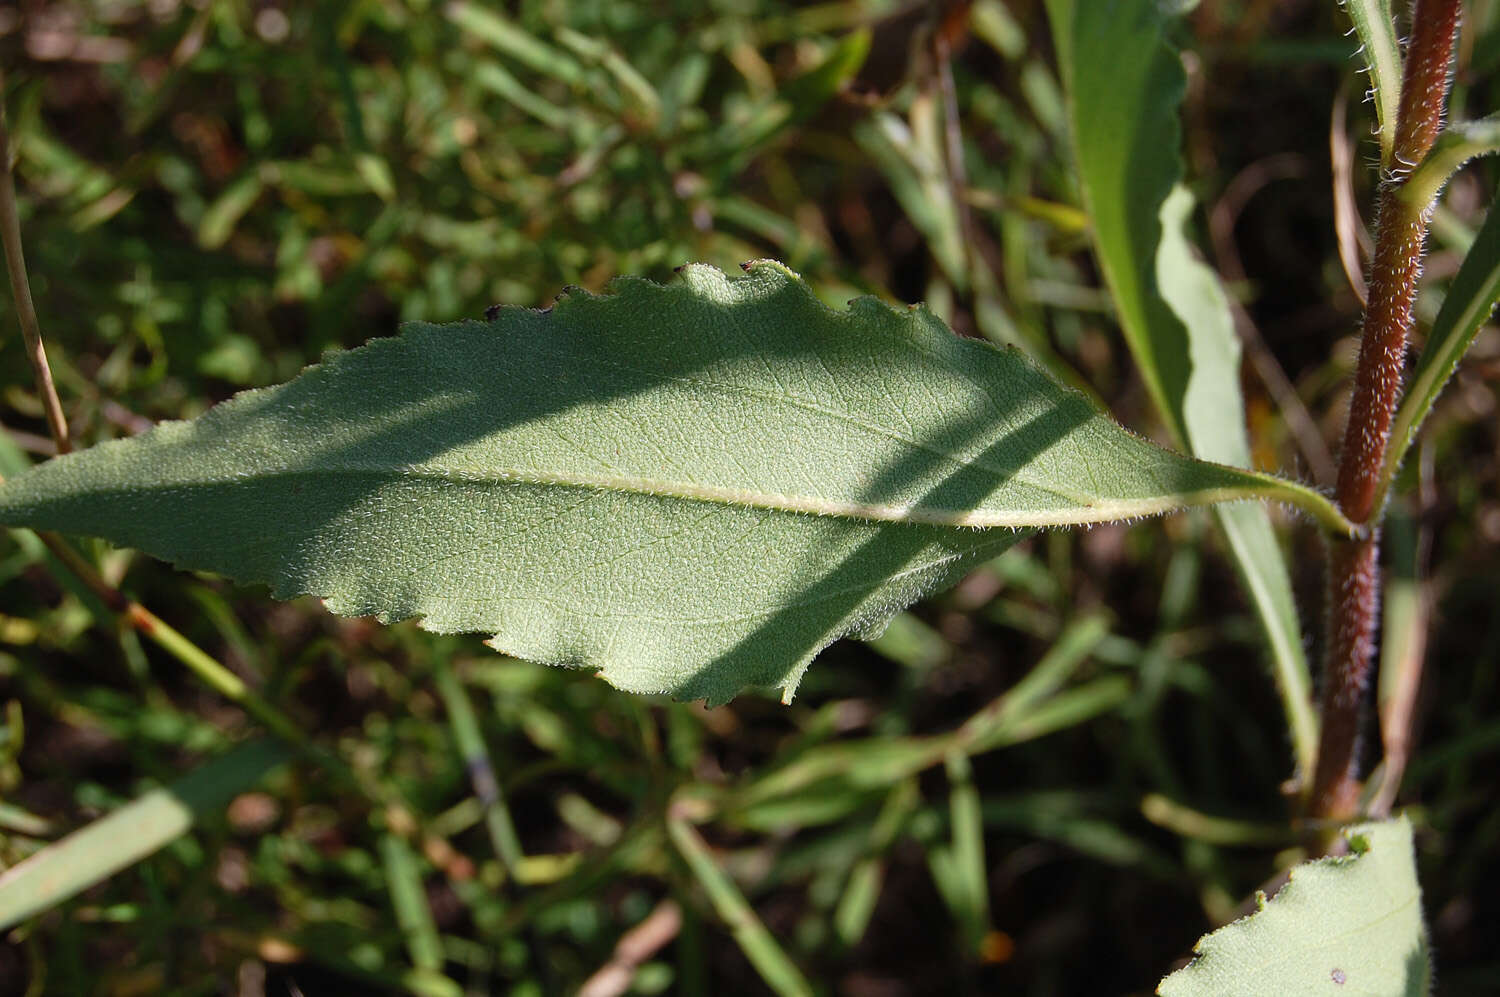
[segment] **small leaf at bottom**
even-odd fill
[[[1337,997],[1424,997],[1429,991],[1429,962],[1409,821],[1402,819],[1356,826],[1345,831],[1353,854],[1311,862],[1293,869],[1290,880],[1271,901],[1261,899],[1259,911],[1201,938],[1192,963],[1164,979],[1156,992],[1164,997],[1257,997],[1261,995]]]

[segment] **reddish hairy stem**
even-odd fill
[[[1350,520],[1373,527],[1365,538],[1332,541],[1329,558],[1327,640],[1319,753],[1309,800],[1312,815],[1347,820],[1358,807],[1357,751],[1362,707],[1370,674],[1380,596],[1378,510],[1374,506],[1392,418],[1401,396],[1411,310],[1425,244],[1430,206],[1409,206],[1399,197],[1406,173],[1426,156],[1441,129],[1453,47],[1461,6],[1460,0],[1417,0],[1413,15],[1413,37],[1407,53],[1396,133],[1394,168],[1382,188],[1378,206],[1376,242],[1359,358],[1335,497]]]
[[[1325,677],[1321,707],[1321,733],[1311,801],[1313,815],[1346,820],[1356,812],[1359,794],[1357,766],[1363,703],[1373,658],[1380,586],[1378,537],[1374,535],[1359,540],[1332,540],[1329,550],[1329,608],[1326,626],[1328,673]]]
[[[1370,521],[1394,412],[1402,392],[1407,338],[1417,278],[1420,272],[1429,212],[1414,208],[1401,201],[1399,185],[1388,185],[1381,191],[1377,219],[1377,241],[1371,265],[1368,306],[1365,316],[1361,347],[1341,456],[1336,494],[1341,510],[1351,521],[1362,524]]]
[[[1411,170],[1426,156],[1441,129],[1447,92],[1451,81],[1453,45],[1461,12],[1461,0],[1416,0],[1412,16],[1412,38],[1405,57],[1401,100],[1398,113],[1394,153],[1397,169]]]

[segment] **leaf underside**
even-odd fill
[[[894,612],[1015,543],[1014,527],[1088,523],[1161,513],[1187,504],[1283,494],[1285,482],[1181,457],[1133,436],[1015,353],[954,336],[924,309],[899,310],[866,297],[834,312],[780,264],[759,263],[734,280],[708,266],[688,266],[672,285],[621,278],[605,296],[569,292],[550,311],[504,308],[495,321],[409,326],[401,334],[334,357],[283,386],[244,393],[192,422],[167,423],[146,434],[47,462],[0,485],[0,523],[105,537],[188,567],[270,584],[278,597],[317,594],[337,614],[419,618],[436,633],[488,632],[496,650],[542,662],[591,667],[623,689],[723,702],[748,685],[793,691],[809,660],[836,637],[877,633]]]
[[[1164,997],[1251,997],[1255,995],[1359,995],[1369,997],[1424,997],[1430,990],[1429,958],[1414,860],[1411,824],[1405,818],[1346,829],[1353,855],[1318,860],[1295,868],[1288,883],[1269,902],[1261,895],[1257,912],[1203,937],[1195,948],[1195,961],[1163,980],[1156,992]]]

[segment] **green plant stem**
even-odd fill
[[[1172,831],[1180,836],[1229,847],[1278,846],[1289,844],[1295,840],[1292,828],[1286,823],[1255,822],[1205,814],[1160,794],[1152,793],[1142,799],[1140,807],[1143,816],[1154,824]]]
[[[0,69],[0,241],[3,245],[16,311],[47,422],[59,454],[69,453],[72,448],[69,430],[51,374],[26,273],[11,167],[10,143],[4,107],[5,79]]]
[[[1377,217],[1377,234],[1359,359],[1335,495],[1345,517],[1366,527],[1363,537],[1330,540],[1326,655],[1319,752],[1309,799],[1312,816],[1342,820],[1353,817],[1358,805],[1357,763],[1360,722],[1371,666],[1380,595],[1378,510],[1375,505],[1392,419],[1401,394],[1411,313],[1432,204],[1413,205],[1401,196],[1409,172],[1427,156],[1441,128],[1461,0],[1418,0],[1413,15],[1413,37],[1407,53],[1392,169],[1381,188]]]
[[[77,577],[113,612],[134,629],[169,653],[213,689],[243,708],[273,733],[301,748],[310,744],[305,733],[288,717],[248,687],[242,680],[164,621],[105,581],[90,564],[59,536],[41,531],[39,536],[52,554]]]

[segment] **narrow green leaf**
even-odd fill
[[[712,905],[766,985],[774,992],[785,997],[811,997],[812,987],[765,926],[731,878],[724,872],[695,828],[681,817],[668,815],[667,824],[668,836],[707,895]]]
[[[1178,203],[1165,204],[1181,176],[1177,112],[1186,84],[1179,58],[1164,44],[1164,21],[1154,0],[1123,0],[1113,3],[1049,0],[1048,8],[1058,51],[1062,81],[1069,97],[1076,164],[1082,196],[1092,223],[1097,258],[1114,300],[1120,327],[1137,361],[1151,397],[1179,442],[1188,440],[1182,412],[1193,367],[1187,330],[1168,307],[1157,284],[1158,257],[1166,225],[1164,209],[1180,220],[1187,212]]]
[[[924,236],[930,251],[947,279],[958,289],[968,288],[969,279],[958,209],[954,201],[941,155],[940,140],[930,106],[926,118],[917,115],[918,123],[928,122],[932,127],[914,129],[905,119],[890,111],[878,111],[854,125],[852,134],[861,149],[881,172],[905,214]]]
[[[1055,732],[1084,724],[1097,717],[1119,709],[1136,691],[1131,680],[1121,675],[1105,675],[1060,692],[1039,703],[1033,711],[998,730],[973,750],[993,750],[1046,736]]]
[[[661,99],[655,87],[616,49],[607,42],[586,35],[562,25],[556,32],[557,40],[586,61],[602,67],[615,82],[618,92],[645,120],[653,124],[658,120],[661,110]]]
[[[1157,793],[1150,793],[1141,800],[1140,809],[1147,820],[1179,836],[1230,847],[1285,846],[1296,841],[1296,830],[1284,820],[1277,822],[1258,822],[1205,814]]]
[[[1042,658],[1027,674],[1000,697],[968,719],[960,730],[959,737],[970,753],[980,753],[1011,743],[1016,727],[1032,715],[1058,692],[1088,658],[1098,643],[1109,634],[1108,620],[1102,615],[1083,615],[1065,627]]]
[[[1194,202],[1181,183],[1180,132],[1176,115],[1186,86],[1179,56],[1165,44],[1165,20],[1155,0],[1129,0],[1111,4],[1048,0],[1064,83],[1068,92],[1080,185],[1091,219],[1097,257],[1116,304],[1119,324],[1155,403],[1174,439],[1199,457],[1241,467],[1251,464],[1239,378],[1240,348],[1227,300],[1215,274],[1198,259],[1185,230]],[[1239,506],[1216,509],[1239,574],[1266,634],[1273,673],[1288,721],[1298,770],[1310,770],[1317,738],[1308,667],[1285,561],[1265,509]]]
[[[887,797],[869,833],[868,852],[852,869],[845,889],[836,907],[832,920],[835,933],[842,945],[853,946],[859,942],[869,924],[878,901],[884,876],[884,854],[894,843],[920,799],[915,779],[906,779],[896,784]]]
[[[722,157],[724,162],[722,169],[726,176],[735,176],[745,169],[757,153],[773,140],[795,126],[810,119],[856,76],[869,52],[871,36],[868,30],[860,29],[851,32],[831,46],[819,63],[791,80],[775,94],[768,97],[747,119],[728,123],[714,136],[710,156]]]
[[[1311,773],[1318,739],[1318,720],[1314,711],[1310,673],[1302,639],[1302,630],[1286,561],[1265,508],[1239,505],[1218,507],[1213,511],[1231,552],[1240,582],[1251,599],[1267,642],[1272,677],[1281,700],[1298,774]]]
[[[51,836],[55,832],[53,824],[48,820],[10,803],[0,802],[0,829],[35,838],[43,838]]]
[[[1013,352],[953,336],[929,313],[857,298],[845,312],[827,309],[790,270],[764,262],[739,279],[696,265],[671,286],[621,279],[609,295],[568,294],[550,312],[506,308],[494,322],[424,325],[335,358],[278,388],[246,393],[192,421],[48,462],[0,486],[0,523],[102,536],[190,567],[272,584],[276,595],[318,594],[338,614],[422,619],[433,632],[492,632],[496,649],[542,662],[592,666],[621,688],[722,701],[748,685],[793,689],[813,654],[839,636],[874,634],[895,611],[1013,544],[1014,533],[971,528],[1067,525],[1155,514],[1189,505],[1250,498],[1303,502],[1323,516],[1338,516],[1321,496],[1279,479],[1184,458],[1131,435]]]
[[[400,931],[405,939],[408,953],[415,968],[432,972],[440,971],[443,964],[442,944],[428,902],[418,861],[409,844],[400,836],[388,831],[380,835],[379,849],[387,887]]]
[[[494,850],[508,872],[514,876],[522,865],[525,855],[498,780],[495,767],[480,728],[479,722],[464,686],[446,659],[440,657],[434,661],[434,683],[444,703],[456,743],[473,787],[476,800],[483,809],[484,818]]]
[[[1346,830],[1353,855],[1310,862],[1293,869],[1290,880],[1270,901],[1260,895],[1257,912],[1203,937],[1195,947],[1195,961],[1164,979],[1156,992],[1164,997],[1232,997],[1358,994],[1388,997],[1424,997],[1430,988],[1429,960],[1409,823],[1404,817],[1393,821],[1363,825]]]
[[[354,167],[369,188],[373,192],[382,200],[388,202],[394,201],[397,193],[393,174],[388,162],[372,154],[363,153],[354,156]]]
[[[1368,806],[1371,813],[1386,816],[1400,790],[1412,747],[1412,721],[1422,681],[1430,616],[1429,599],[1424,578],[1422,546],[1414,513],[1399,501],[1387,513],[1383,521],[1387,568],[1381,611],[1380,661],[1378,668],[1377,699],[1383,754],[1377,773],[1372,773],[1370,781],[1378,787]]]
[[[945,758],[947,775],[950,785],[949,810],[951,837],[948,856],[954,876],[950,879],[950,891],[945,898],[957,921],[968,951],[977,954],[990,924],[988,867],[985,856],[983,829],[979,794],[973,782],[969,757],[961,751],[953,751]]]
[[[145,858],[187,832],[199,817],[222,809],[233,796],[255,784],[269,769],[290,757],[292,749],[282,741],[263,740],[246,743],[209,762],[167,788],[151,790],[130,803],[45,848],[0,874],[0,931],[62,903],[92,885]]]
[[[1339,0],[1352,20],[1355,32],[1360,42],[1359,55],[1364,61],[1370,81],[1370,94],[1375,106],[1382,167],[1392,167],[1396,126],[1402,86],[1402,55],[1389,0]]]
[[[476,83],[512,103],[518,108],[550,127],[560,130],[566,130],[580,119],[582,115],[563,108],[531,92],[510,72],[493,62],[481,62],[475,68],[473,76]]]
[[[1411,380],[1394,420],[1376,508],[1383,506],[1384,498],[1421,426],[1462,357],[1500,300],[1500,211],[1493,205],[1451,284],[1416,364]]]
[[[1445,127],[1427,156],[1413,171],[1401,188],[1400,195],[1405,202],[1425,211],[1453,174],[1466,163],[1475,158],[1500,152],[1500,113],[1477,121],[1452,123]]]
[[[470,36],[483,41],[498,51],[537,72],[569,84],[580,84],[585,76],[585,70],[577,61],[561,50],[537,38],[503,15],[463,0],[454,0],[445,6],[445,14],[455,25]]]
[[[206,249],[215,249],[227,242],[239,221],[259,198],[264,189],[264,184],[258,172],[251,171],[230,184],[206,210],[199,222],[197,233],[199,245]]]

